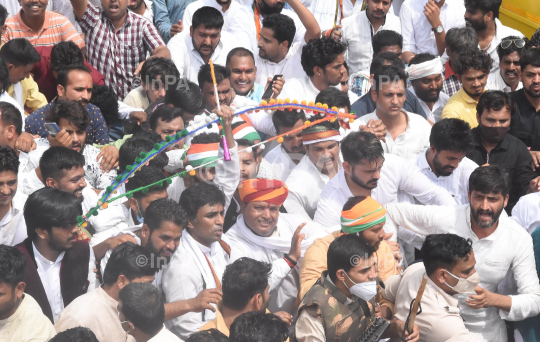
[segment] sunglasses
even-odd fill
[[[525,47],[526,43],[525,40],[521,39],[509,39],[501,42],[500,44],[503,49],[507,49],[511,47],[512,43],[518,48],[522,48]]]

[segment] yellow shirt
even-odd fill
[[[461,89],[450,98],[447,103],[443,110],[441,118],[443,119],[452,118],[457,118],[467,122],[472,129],[478,126],[478,123],[476,115],[477,114],[476,107],[478,102],[470,97],[464,90],[462,87]]]
[[[27,107],[34,111],[48,104],[46,97],[41,93],[39,91],[37,83],[33,79],[32,77],[28,77],[20,81],[22,88],[22,96],[24,107]],[[13,98],[14,88],[13,83],[8,89],[8,94]]]
[[[297,299],[297,307],[305,295],[320,277],[322,272],[327,270],[327,254],[329,246],[341,233],[341,231],[337,231],[325,237],[315,240],[313,244],[306,250],[301,264],[300,277],[300,287]],[[393,253],[386,241],[382,241],[378,249],[374,254],[378,267],[378,275],[384,281],[390,277],[399,273],[397,269]],[[385,305],[393,311],[393,304],[378,295],[380,298],[379,302],[381,306]]]
[[[216,312],[216,318],[208,322],[202,326],[199,330],[200,331],[215,329],[221,332],[228,337],[229,337],[230,333],[229,329],[226,324],[225,325],[224,319],[221,313],[221,303],[219,303]],[[266,314],[271,313],[267,308],[266,310]]]

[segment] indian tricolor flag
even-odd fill
[[[259,135],[255,129],[248,123],[244,123],[233,129],[233,135],[234,139],[246,139],[251,142],[255,140],[259,140],[261,139]]]
[[[210,143],[208,144],[192,144],[187,152],[187,157],[189,162],[191,166],[196,167],[206,163],[213,162],[204,167],[215,167],[218,156],[218,151],[219,143]]]

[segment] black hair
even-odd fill
[[[163,140],[160,134],[159,134],[154,131],[150,130],[145,130],[147,131],[142,130],[142,131],[135,132],[132,137],[132,138],[141,140],[148,140],[154,143],[161,143]]]
[[[119,107],[117,97],[117,95],[112,88],[105,85],[100,85],[94,84],[92,90],[92,94],[89,102],[99,108],[108,127],[117,122],[120,122],[119,115]]]
[[[423,257],[423,261],[427,274],[432,275],[438,268],[444,268],[448,271],[451,272],[454,266],[461,260],[467,261],[469,256],[472,251],[472,243],[471,239],[466,239],[455,234],[432,234],[427,236],[422,246],[421,250]]]
[[[316,126],[321,126],[325,128],[327,130],[334,130],[339,131],[340,127],[340,126],[337,120],[333,122],[329,121],[331,120],[328,120],[317,123]],[[308,120],[308,121],[312,122],[323,119],[325,117],[320,114],[315,114],[317,115],[312,115]]]
[[[46,187],[36,191],[29,196],[24,207],[24,218],[26,222],[28,238],[35,242],[38,236],[35,230],[41,228],[51,233],[53,227],[64,228],[72,228],[78,223],[76,218],[82,214],[82,209],[79,198],[75,194],[62,191],[55,188]]]
[[[177,202],[171,199],[163,198],[151,202],[145,211],[144,216],[144,222],[149,228],[151,233],[155,230],[160,228],[163,222],[171,222],[180,227],[183,228],[187,227],[187,215]]]
[[[468,123],[462,120],[455,118],[451,118],[446,120],[441,120],[433,125],[430,136],[430,145],[434,147],[438,151],[444,151],[444,150],[456,152],[469,152],[474,146],[474,137]]]
[[[335,41],[332,37],[325,37],[324,38],[312,39],[302,48],[301,61],[302,68],[309,77],[313,76],[314,74],[313,68],[317,66],[323,69],[329,64],[333,62],[337,57],[345,52],[346,46],[344,43]]]
[[[533,34],[529,42],[529,46],[532,47],[540,48],[540,28],[538,28]]]
[[[330,87],[325,89],[319,93],[316,97],[315,102],[318,103],[327,104],[329,108],[335,107],[339,108],[346,107],[350,112],[351,108],[351,104],[348,95],[340,90],[334,87]]]
[[[60,119],[64,118],[74,124],[78,129],[86,131],[87,126],[91,124],[91,119],[83,105],[79,101],[73,100],[61,100],[59,98],[45,114],[45,122],[53,122],[58,124],[60,123]]]
[[[19,159],[15,151],[11,147],[7,146],[0,146],[0,172],[13,171],[17,176],[19,167]]]
[[[213,143],[220,142],[219,134],[214,132],[208,133],[209,132],[204,132],[194,136],[191,141],[191,144],[209,144]]]
[[[205,330],[192,333],[184,342],[229,342],[229,338],[223,333],[216,329],[208,329],[210,330]]]
[[[189,187],[183,191],[180,197],[180,205],[185,211],[189,219],[195,219],[200,208],[201,208],[208,204],[211,205],[220,204],[225,205],[226,199],[223,191],[213,184],[209,184],[202,182]]]
[[[247,147],[251,147],[255,144],[250,141],[246,139],[235,139],[236,143],[237,143],[238,147],[242,146]],[[255,161],[257,161],[257,157],[258,153],[257,152],[257,148],[252,148],[252,153]],[[242,150],[241,148],[238,148],[238,150]]]
[[[165,180],[165,175],[162,170],[157,168],[150,165],[144,165],[141,169],[134,174],[125,185],[126,191],[130,191],[151,184],[161,181],[163,181],[162,185],[158,184],[146,189],[149,191],[140,191],[133,193],[133,197],[138,200],[139,200],[149,195],[157,192],[161,192],[167,190],[168,184]]]
[[[263,295],[268,285],[268,279],[272,270],[272,264],[258,261],[247,257],[243,257],[226,266],[222,279],[222,287],[223,295],[222,304],[228,308],[237,311],[243,310],[251,299],[257,294]]]
[[[521,56],[527,49],[528,43],[528,39],[515,36],[508,36],[504,38],[503,38],[497,47],[497,53],[499,57],[499,60],[502,60],[502,58],[514,52],[516,52]],[[509,40],[519,40],[517,39],[522,39],[525,43],[525,44],[522,48],[518,48],[514,42],[511,42],[510,46],[509,47],[505,49],[502,47],[502,43]]]
[[[377,158],[384,158],[384,151],[378,138],[373,134],[369,132],[358,131],[356,132],[352,132],[343,139],[341,143],[341,151],[343,156],[343,160],[351,164],[359,164],[364,161],[372,162],[377,160]]]
[[[7,92],[7,91],[11,84],[8,67],[7,66],[6,62],[0,57],[0,94]]]
[[[179,79],[179,82],[173,87],[169,87],[166,91],[164,102],[165,105],[171,105],[193,115],[197,115],[203,112],[205,108],[205,99],[201,90],[197,84],[186,79]]]
[[[347,75],[350,76],[350,69],[348,63],[345,61],[344,60],[343,66],[346,70],[347,71]]]
[[[521,55],[519,63],[520,63],[521,71],[523,73],[525,69],[528,65],[530,65],[534,67],[540,67],[540,45],[536,48],[527,50]]]
[[[71,328],[64,331],[60,332],[50,339],[49,342],[99,342],[97,338],[93,332],[88,328],[79,326],[77,327]]]
[[[375,89],[377,95],[381,89],[382,91],[382,85],[388,82],[393,82],[402,81],[406,90],[407,88],[407,82],[408,76],[406,72],[393,65],[384,65],[375,72],[373,80],[372,79],[373,84],[372,89]]]
[[[476,168],[471,174],[469,178],[469,192],[478,191],[487,194],[494,194],[501,193],[504,198],[509,194],[509,183],[508,174],[501,169],[498,165],[489,165]]]
[[[409,66],[412,65],[423,63],[437,58],[437,57],[429,53],[422,53],[415,55],[409,62]]]
[[[446,34],[445,41],[446,46],[453,52],[457,52],[461,53],[464,52],[478,49],[478,38],[475,30],[471,27],[456,27],[448,30]]]
[[[247,312],[240,315],[232,322],[230,329],[230,341],[239,342],[285,342],[288,338],[288,327],[286,323],[282,321],[279,317],[270,313],[256,312]]]
[[[52,70],[58,72],[66,66],[73,65],[84,65],[84,59],[83,54],[81,50],[74,42],[70,41],[66,41],[64,42],[60,42],[52,47],[50,54],[50,66]]]
[[[155,110],[150,118],[150,130],[155,131],[158,125],[158,119],[161,119],[162,122],[168,123],[179,117],[183,119],[183,113],[181,109],[167,106],[162,106]]]
[[[0,247],[0,282],[3,282],[9,285],[14,289],[19,283],[24,281],[26,263],[26,259],[22,252],[14,247],[2,244]]]
[[[59,85],[60,85],[65,88],[67,87],[68,80],[70,71],[76,71],[85,72],[89,74],[90,74],[90,70],[85,66],[80,64],[71,64],[73,65],[64,66],[58,73],[57,81]]]
[[[276,110],[272,116],[272,121],[275,128],[279,135],[281,127],[293,127],[300,120],[305,123],[306,117],[304,110],[296,110],[288,111]]]
[[[117,246],[112,252],[105,268],[103,275],[103,283],[110,286],[117,282],[119,276],[122,275],[127,278],[130,282],[138,278],[155,275],[156,269],[152,267],[151,262],[139,262],[142,260],[151,260],[150,252],[145,248],[139,245],[129,241],[127,241]]]
[[[347,201],[344,205],[342,209],[343,211],[347,211],[351,209],[359,203],[366,199],[368,197],[362,196],[356,196],[352,197],[349,197]]]
[[[141,331],[151,336],[157,334],[163,327],[165,319],[165,313],[163,297],[161,292],[153,285],[149,283],[128,283],[119,293],[119,299],[122,303],[122,312],[125,318]]]
[[[378,56],[379,57],[374,58],[370,66],[370,75],[376,73],[381,67],[385,65],[386,61],[391,63],[390,65],[394,66],[404,71],[405,67],[405,66],[403,62],[395,53],[391,52],[385,52]]]
[[[41,171],[42,177],[44,181],[51,178],[58,182],[63,177],[65,172],[74,168],[84,167],[85,163],[85,157],[80,153],[67,147],[59,146],[52,146],[44,152],[39,162],[39,166]]]
[[[146,139],[133,136],[125,141],[123,145],[119,148],[119,167],[118,174],[122,173],[126,170],[126,166],[131,165],[135,162],[136,158],[140,157],[141,152],[148,152],[154,148],[154,146],[157,142]],[[160,153],[150,160],[149,165],[161,170],[169,163],[168,156],[164,153]],[[158,133],[152,132],[156,134]]]
[[[510,112],[511,116],[513,116],[515,112],[516,108],[515,100],[509,94],[502,91],[491,90],[489,91],[485,91],[480,97],[476,109],[479,116],[481,116],[484,111],[499,111],[506,107]]]
[[[32,44],[27,39],[23,38],[16,38],[11,40],[4,44],[0,50],[0,57],[7,63],[12,64],[16,66],[24,66],[37,63],[42,59],[40,55]]]
[[[493,12],[493,17],[498,19],[499,15],[499,10],[503,0],[465,0],[465,7],[474,10],[480,10],[484,15],[489,12]]]
[[[245,48],[241,47],[239,47],[232,49],[228,54],[226,60],[226,66],[229,67],[230,62],[233,56],[243,57],[248,56],[252,58],[255,64],[254,56],[253,53],[249,50]]]
[[[374,248],[367,243],[359,236],[355,234],[347,234],[339,237],[330,244],[327,254],[327,267],[330,278],[335,283],[337,278],[336,273],[339,269],[346,272],[358,265],[353,262],[354,260],[360,261],[360,258],[367,260],[375,253]]]
[[[202,90],[205,83],[213,83],[212,75],[211,72],[211,68],[209,64],[204,64],[200,69],[198,73],[198,80],[199,86]],[[214,63],[214,72],[217,84],[219,85],[222,81],[229,79],[231,74],[230,70],[226,67]]]
[[[288,43],[288,49],[292,45],[296,32],[294,20],[284,14],[278,13],[267,15],[263,20],[262,27],[270,29],[274,31],[273,36],[278,42],[280,44],[285,41],[289,42]]]
[[[221,30],[224,24],[224,19],[222,14],[217,9],[208,6],[204,6],[195,11],[192,18],[192,26],[193,30],[197,29],[200,25],[204,25],[206,29],[211,29],[216,28]]]
[[[470,68],[477,70],[482,71],[486,73],[490,72],[493,62],[489,54],[484,53],[478,49],[475,49],[461,54],[455,63],[454,70],[458,75],[462,75],[466,73]]]
[[[165,86],[175,83],[180,77],[179,72],[175,65],[171,60],[161,57],[154,57],[146,60],[143,65],[140,72],[141,81],[147,85],[150,85],[160,77],[161,83]],[[170,77],[173,80],[169,80]]]
[[[12,104],[8,102],[0,102],[0,119],[2,122],[4,127],[10,125],[16,126],[15,127],[16,132],[19,136],[22,132],[22,113]]]
[[[0,26],[4,26],[6,19],[10,16],[6,8],[2,5],[0,5]]]
[[[384,47],[398,45],[402,50],[403,46],[403,36],[400,34],[392,30],[379,30],[372,38],[372,42],[373,52],[376,57],[382,49]]]

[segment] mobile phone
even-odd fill
[[[284,76],[282,75],[275,75],[273,78],[271,83],[266,90],[262,96],[262,99],[270,99],[273,94],[273,89],[272,91],[273,85],[277,80],[279,78]]]
[[[55,137],[61,130],[57,124],[53,122],[51,123],[44,123],[45,128],[49,133],[52,137]]]

